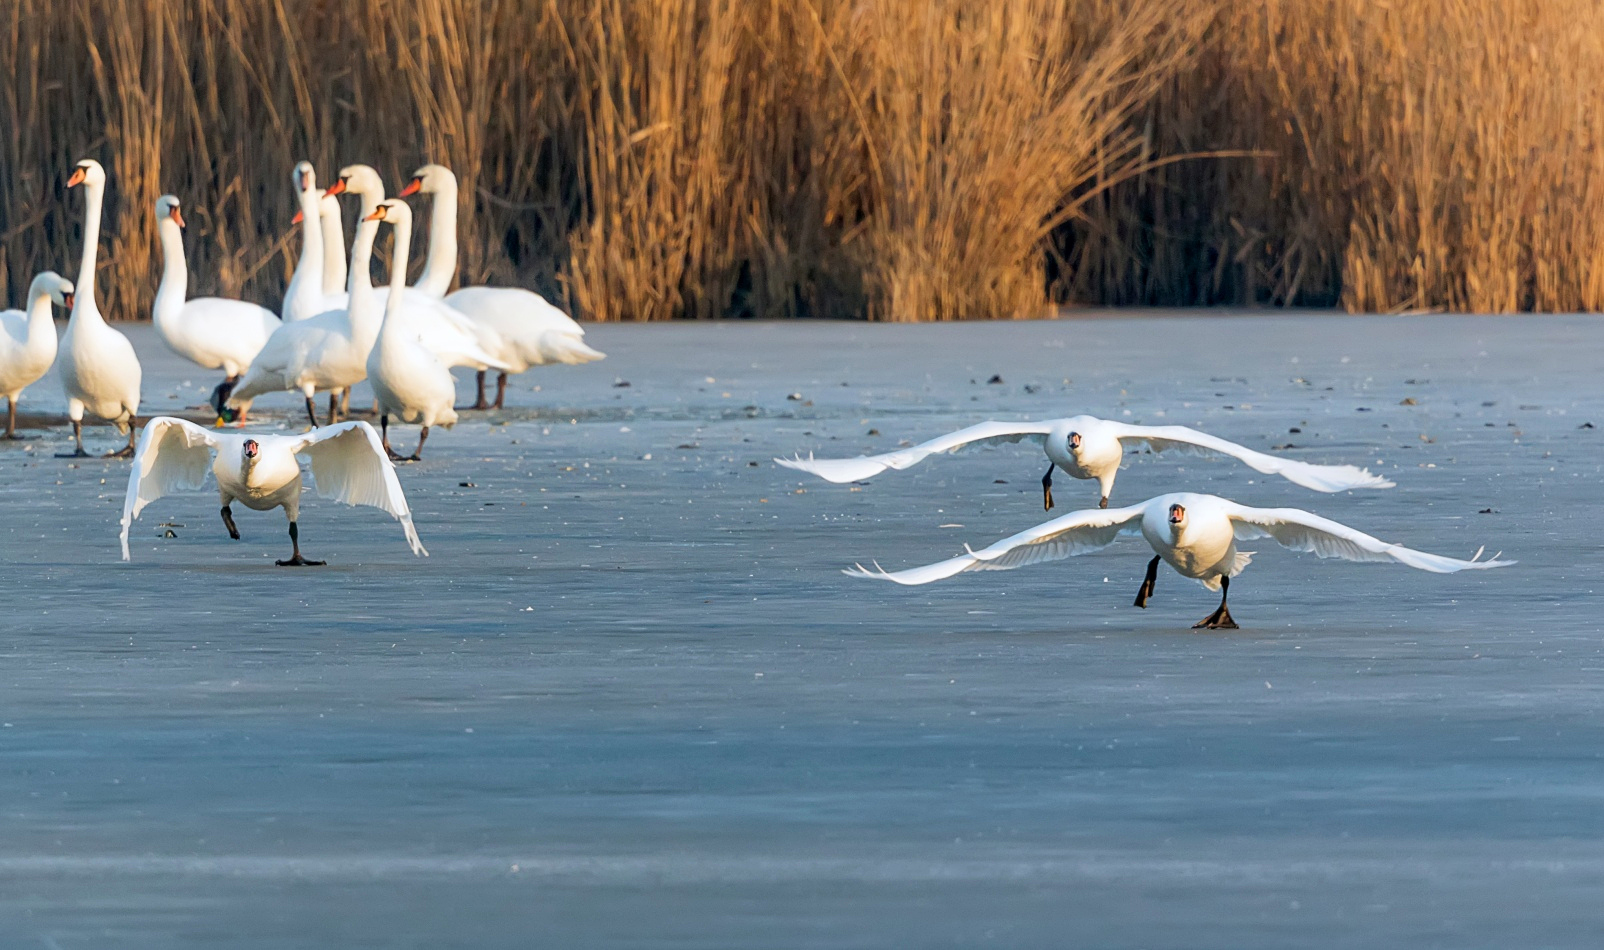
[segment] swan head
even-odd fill
[[[379,204],[372,213],[363,220],[368,221],[381,221],[395,226],[404,223],[410,223],[412,216],[410,207],[407,203],[398,199],[387,199]]]
[[[1083,443],[1083,438],[1080,432],[1072,431],[1066,435],[1066,445],[1068,450],[1072,453],[1080,449]]]
[[[399,192],[399,197],[406,197],[417,193],[432,194],[446,190],[455,190],[456,178],[453,172],[444,166],[436,164],[427,164],[417,169],[412,175],[410,180]]]
[[[255,439],[247,439],[243,444],[243,452],[244,458],[248,461],[256,459],[260,452],[260,445]]]
[[[180,201],[176,196],[169,194],[159,198],[156,203],[156,212],[158,221],[165,218],[173,221],[181,229],[185,227],[185,223],[180,212]]]
[[[102,165],[94,159],[86,159],[77,163],[74,170],[67,183],[68,188],[75,187],[80,184],[87,184],[93,186],[103,186],[106,181],[106,174]]]
[[[315,171],[311,163],[307,161],[302,161],[297,163],[292,171],[292,181],[298,193],[317,188]]]
[[[36,276],[30,286],[29,297],[31,301],[42,295],[48,295],[53,303],[70,310],[73,302],[74,285],[71,281],[64,278],[54,271],[44,271]]]
[[[337,180],[328,190],[328,194],[336,194],[350,193],[362,195],[367,194],[383,196],[384,192],[383,182],[376,170],[365,164],[347,165],[339,171]]]
[[[1172,503],[1168,509],[1168,521],[1171,526],[1178,529],[1184,526],[1186,521],[1186,510],[1184,506],[1178,503]]]

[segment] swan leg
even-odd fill
[[[112,459],[131,458],[135,455],[135,446],[138,433],[137,416],[130,415],[128,423],[129,436],[127,445],[121,449],[104,454],[102,458]]]
[[[72,421],[76,450],[69,453],[58,453],[55,457],[66,458],[88,458],[90,454],[85,451],[82,440],[82,424],[81,420],[76,419]]]
[[[486,376],[486,371],[482,370],[476,373],[476,384],[477,394],[475,403],[467,408],[474,410],[485,410],[491,408],[491,404],[487,402],[485,390]]]
[[[226,503],[221,506],[221,516],[231,538],[238,541],[241,537],[232,515],[231,504]]]
[[[15,397],[8,397],[8,420],[7,425],[6,438],[15,440],[20,438],[16,433],[16,429],[17,401]]]
[[[331,425],[338,422],[340,417],[339,410],[339,394],[331,391],[328,398],[329,403],[328,412],[328,418]]]
[[[405,460],[408,461],[421,461],[421,450],[429,432],[429,426],[426,425],[421,427],[420,438],[417,448],[413,454]]]
[[[1148,564],[1145,577],[1134,602],[1134,606],[1145,609],[1147,605],[1147,600],[1153,595],[1156,585],[1157,574],[1162,558],[1155,555]]]
[[[342,418],[349,418],[350,388],[345,388],[341,393],[340,411]]]
[[[1044,510],[1051,510],[1054,506],[1051,489],[1053,472],[1057,463],[1050,463],[1047,471],[1042,478],[1042,483],[1044,503]]]
[[[1222,577],[1222,599],[1218,608],[1206,618],[1194,625],[1194,629],[1202,628],[1211,629],[1240,629],[1230,614],[1227,604],[1229,577]]]
[[[312,427],[317,429],[318,425],[314,402],[312,397],[309,394],[305,399],[306,410]]]
[[[405,459],[395,452],[391,446],[388,439],[388,414],[380,413],[381,443],[387,455],[392,462],[397,461],[404,461]]]
[[[292,557],[288,560],[279,560],[275,562],[277,566],[324,566],[327,561],[316,561],[305,559],[300,552],[298,542],[298,527],[296,521],[291,521],[289,525],[289,533],[292,544]]]
[[[493,407],[497,409],[502,409],[504,402],[504,396],[508,378],[505,372],[498,373],[497,388],[497,395]]]

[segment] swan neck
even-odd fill
[[[86,212],[83,248],[79,273],[75,286],[75,298],[72,316],[76,318],[82,313],[86,317],[101,318],[95,303],[95,276],[104,192],[104,182],[89,182],[84,183],[86,191]]]
[[[325,295],[337,294],[347,289],[347,264],[345,254],[343,224],[336,200],[328,210],[323,210],[320,199],[321,218],[320,223],[321,240],[323,247],[323,264],[322,287]]]
[[[153,316],[159,324],[177,315],[181,310],[187,297],[187,266],[180,227],[170,219],[164,218],[158,221],[158,234],[164,257],[163,272],[154,303]]]
[[[399,323],[401,322],[402,300],[405,290],[405,282],[412,225],[409,220],[396,221],[392,229],[394,242],[389,280],[389,291],[384,314],[384,321],[380,331],[381,339],[393,337],[400,333]]]
[[[299,193],[298,202],[303,218],[301,225],[302,249],[286,294],[285,315],[298,311],[298,319],[314,315],[319,309],[323,280],[323,245],[319,199],[315,190],[307,189]]]
[[[42,343],[47,334],[53,342],[55,333],[52,296],[48,288],[38,287],[31,291],[29,299],[27,316],[28,320],[27,345],[31,348]]]
[[[371,278],[371,260],[379,222],[363,220],[358,228],[354,239],[350,267],[350,287],[347,314],[354,338],[372,339],[377,332],[377,318],[371,311],[375,296]]]
[[[457,223],[458,211],[458,189],[455,181],[451,181],[436,190],[432,203],[428,251],[424,268],[415,286],[419,290],[435,297],[443,297],[449,289],[458,265]]]

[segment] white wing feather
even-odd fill
[[[946,578],[965,571],[984,570],[1009,570],[1037,563],[1064,559],[1097,551],[1113,543],[1120,535],[1138,533],[1145,505],[1114,509],[1091,509],[1072,512],[995,543],[984,549],[937,563],[897,572],[864,569],[861,565],[843,572],[850,576],[887,580],[906,585],[919,585]]]
[[[367,422],[353,421],[320,428],[308,434],[294,447],[293,452],[308,457],[318,494],[350,505],[372,506],[385,511],[402,523],[408,543],[415,555],[428,556],[417,535],[409,508],[394,468],[383,449],[378,433]]]
[[[1183,426],[1142,426],[1109,422],[1121,441],[1145,442],[1154,452],[1173,451],[1189,454],[1234,457],[1261,473],[1278,475],[1304,487],[1323,492],[1335,492],[1361,488],[1382,488],[1395,487],[1393,483],[1364,469],[1349,465],[1317,465],[1278,457],[1255,451],[1241,445]]]
[[[1236,539],[1247,540],[1268,537],[1284,547],[1297,551],[1312,553],[1322,558],[1338,558],[1359,562],[1398,562],[1414,568],[1436,573],[1451,573],[1463,570],[1501,567],[1517,563],[1512,560],[1478,560],[1480,551],[1469,561],[1432,554],[1385,542],[1357,530],[1303,510],[1290,508],[1261,509],[1235,505],[1228,510]]]
[[[936,453],[953,453],[976,446],[1018,442],[1028,440],[1043,445],[1052,426],[1051,422],[1006,422],[988,421],[894,452],[848,459],[774,459],[779,465],[816,475],[834,483],[844,483],[869,478],[887,469],[905,469]]]
[[[132,522],[148,504],[170,493],[203,488],[218,442],[206,429],[187,421],[171,417],[156,417],[145,423],[133,461],[121,521],[122,560],[130,560],[128,538]]]

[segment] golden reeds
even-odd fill
[[[1598,146],[1604,15],[1590,0],[1333,0],[547,0],[12,0],[0,14],[0,216],[0,289],[14,302],[37,269],[71,270],[83,207],[60,186],[76,158],[99,157],[110,173],[101,307],[116,319],[146,316],[159,264],[150,206],[167,190],[185,200],[193,293],[224,293],[276,304],[291,264],[289,167],[309,157],[325,180],[343,163],[370,162],[393,182],[425,160],[451,165],[461,180],[462,279],[534,286],[588,319],[835,315],[912,320],[1030,317],[1066,303],[1341,305],[1354,310],[1593,310],[1604,306],[1604,271],[1594,265],[1604,214],[1604,153]]]

